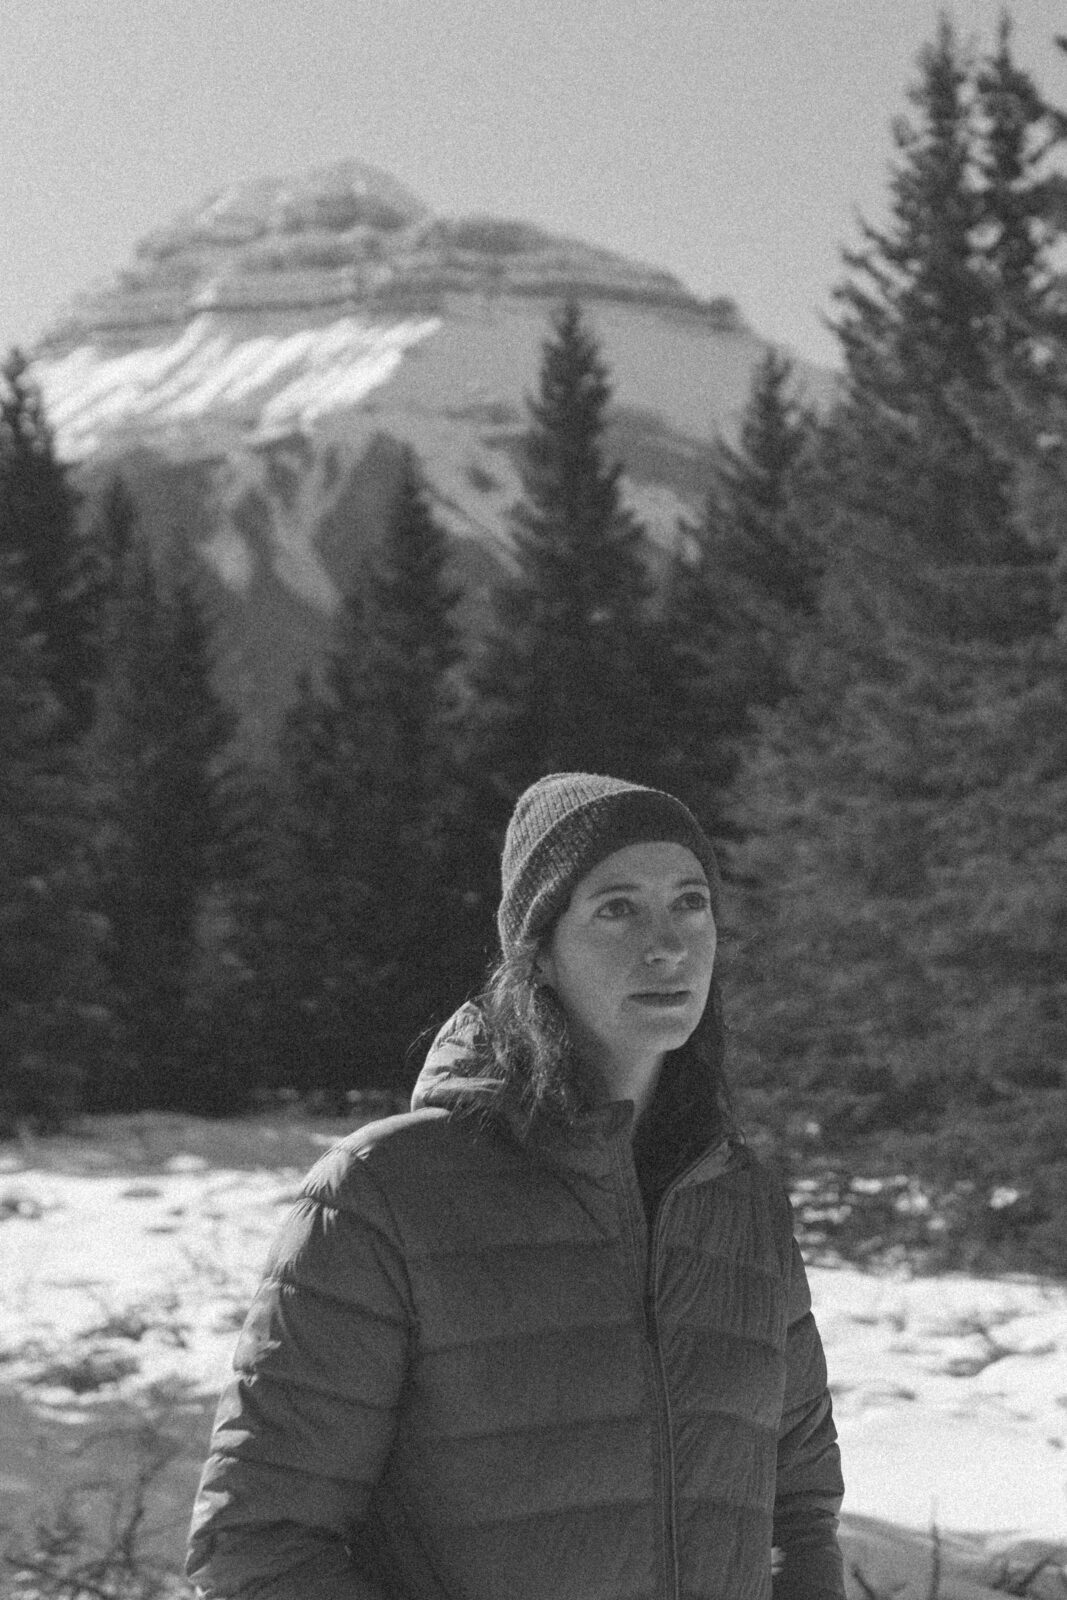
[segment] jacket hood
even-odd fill
[[[473,1104],[491,1105],[502,1089],[502,1080],[480,1075],[484,1031],[481,1013],[476,1003],[468,1002],[459,1008],[439,1030],[430,1047],[412,1094],[411,1108],[437,1107],[452,1110]]]
[[[633,1107],[627,1102],[591,1107],[578,1113],[573,1123],[566,1126],[510,1103],[503,1077],[485,1072],[486,1041],[483,1015],[476,1002],[467,1002],[442,1026],[431,1045],[412,1095],[411,1110],[431,1107],[475,1117],[479,1122],[505,1130],[522,1146],[534,1144],[543,1156],[559,1155],[570,1161],[579,1150],[630,1128]]]
[[[484,1018],[476,1002],[467,1001],[442,1026],[432,1042],[412,1094],[411,1110],[426,1108],[479,1113],[490,1119],[499,1118],[523,1144],[533,1131],[532,1123],[515,1109],[503,1105],[504,1080],[499,1076],[486,1074]],[[721,1143],[724,1148],[744,1144],[744,1135],[734,1122],[697,1091],[690,1069],[664,1077],[653,1101],[652,1115],[644,1118],[637,1131],[638,1146],[645,1148],[647,1160],[667,1172],[676,1162],[680,1150],[692,1155]],[[625,1101],[587,1109],[566,1135],[540,1127],[539,1144],[547,1136],[550,1143],[602,1137],[630,1126],[633,1106]]]

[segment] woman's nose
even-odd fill
[[[650,965],[674,963],[685,954],[685,943],[678,928],[669,920],[657,924],[651,932],[644,956],[645,962]]]

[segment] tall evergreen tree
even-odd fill
[[[9,1132],[23,1120],[47,1126],[81,1107],[82,1076],[96,1039],[94,1017],[102,995],[95,960],[96,929],[87,908],[85,864],[88,822],[84,785],[70,741],[61,734],[61,715],[46,678],[39,642],[30,632],[26,604],[6,562],[0,564],[0,1130]]]
[[[321,689],[305,682],[289,719],[282,747],[283,799],[273,894],[281,897],[271,922],[275,944],[265,954],[277,1003],[268,1009],[271,1029],[293,1037],[298,1060],[289,1063],[290,1081],[340,1097],[347,1089],[406,1085],[405,1053],[415,1038],[454,998],[455,958],[462,949],[462,908],[445,865],[453,784],[450,747],[455,713],[454,671],[459,653],[447,537],[432,515],[427,488],[415,458],[407,452],[381,546],[345,603]]]
[[[604,439],[612,395],[608,372],[597,341],[578,304],[568,303],[556,313],[543,348],[537,393],[528,401],[530,419],[521,471],[523,493],[511,516],[512,564],[495,592],[492,617],[469,671],[472,728],[464,766],[465,834],[472,844],[465,877],[486,960],[493,949],[492,921],[501,838],[514,798],[536,777],[550,770],[597,770],[643,782],[674,787],[700,807],[709,790],[687,768],[694,725],[680,704],[679,665],[668,648],[671,637],[663,606],[656,604],[643,550],[644,532],[623,502],[620,465],[607,460]]]
[[[736,446],[718,438],[713,454],[713,474],[700,541],[702,570],[693,571],[706,593],[706,617],[716,635],[711,642],[716,674],[722,684],[731,684],[738,733],[750,732],[753,709],[776,703],[790,686],[789,654],[796,632],[815,615],[819,595],[821,556],[814,525],[817,521],[812,457],[817,425],[795,396],[795,369],[788,358],[771,348],[756,367]]]
[[[870,390],[893,410],[892,399],[918,391],[934,402],[947,384],[964,375],[978,382],[982,376],[981,315],[985,305],[984,286],[975,264],[975,231],[982,215],[972,178],[974,128],[969,86],[970,72],[949,19],[942,15],[935,40],[920,51],[917,79],[907,94],[915,115],[897,118],[892,132],[898,156],[890,178],[890,221],[885,230],[863,225],[863,247],[844,253],[851,274],[836,292],[842,310],[838,325],[852,386]]]
[[[928,603],[938,631],[960,640],[1006,642],[1043,628],[1049,619],[1034,601],[1033,552],[1015,524],[1009,466],[988,444],[973,417],[989,397],[1005,358],[1028,359],[1028,325],[1050,287],[1047,175],[1043,168],[1060,122],[1013,59],[1010,24],[1002,22],[994,52],[977,66],[964,58],[948,20],[942,19],[936,40],[920,55],[918,79],[911,94],[916,120],[898,124],[890,227],[865,230],[865,248],[845,256],[851,274],[837,292],[850,395],[837,420],[844,456],[854,458],[846,492],[852,513],[881,520],[887,555],[924,571]]]
[[[739,788],[738,830],[744,841],[734,862],[735,877],[751,887],[739,919],[747,933],[738,972],[736,1028],[757,1078],[783,1087],[787,1103],[819,1102],[818,1118],[846,1139],[871,1126],[881,1130],[931,1113],[917,1080],[936,1052],[938,990],[928,964],[936,861],[932,832],[942,792],[931,775],[933,732],[954,709],[960,686],[947,658],[936,673],[924,638],[909,629],[899,593],[870,586],[863,556],[852,542],[828,568],[819,631],[808,636],[794,660],[798,691],[761,718],[761,739],[749,754]]]
[[[129,561],[138,537],[138,513],[136,504],[125,480],[120,473],[113,473],[92,505],[89,539],[94,561],[94,580],[89,589],[93,603],[95,650],[93,663],[95,680],[99,681],[111,649],[115,643],[125,584],[129,577]]]
[[[538,391],[532,399],[522,472],[523,495],[512,512],[512,567],[495,592],[493,614],[469,671],[472,733],[467,742],[464,780],[466,837],[474,842],[465,878],[484,957],[491,953],[500,841],[513,801],[528,783],[548,770],[599,770],[668,789],[688,802],[713,836],[723,831],[726,795],[736,768],[738,733],[747,723],[745,700],[755,669],[728,660],[723,641],[730,604],[709,542],[681,529],[678,554],[658,586],[651,579],[646,535],[623,501],[620,466],[607,460],[603,438],[610,415],[611,386],[599,345],[577,304],[559,310],[543,347]],[[736,561],[759,561],[753,514],[753,547]]]
[[[788,357],[771,347],[756,366],[736,446],[719,437],[713,455],[713,476],[707,513],[707,539],[714,563],[726,577],[739,579],[739,595],[751,606],[773,606],[780,614],[802,614],[814,611],[818,592],[818,562],[812,542],[801,522],[797,498],[804,453],[811,440],[815,422],[795,396],[795,366]]]
[[[570,302],[557,313],[543,351],[538,392],[529,402],[530,421],[522,467],[523,496],[512,512],[514,567],[496,592],[494,621],[472,674],[481,725],[476,760],[485,778],[492,828],[501,829],[515,797],[532,778],[547,770],[588,769],[634,776],[643,756],[635,747],[634,724],[643,696],[634,656],[634,641],[641,635],[650,586],[641,555],[641,530],[621,500],[620,467],[605,460],[604,436],[611,393],[606,366],[578,305]]]
[[[666,570],[650,602],[643,633],[634,633],[635,662],[641,667],[640,694],[631,707],[629,724],[634,758],[641,758],[643,779],[678,796],[691,808],[711,837],[720,838],[730,831],[726,808],[745,740],[752,734],[750,691],[763,666],[750,652],[751,636],[739,643],[736,617],[730,615],[722,576],[699,532],[683,526]]]
[[[450,579],[448,537],[432,515],[429,491],[414,453],[406,451],[380,551],[370,559],[361,595],[354,596],[347,610],[341,642],[330,663],[330,676],[337,700],[359,708],[359,723],[365,739],[361,753],[367,784],[387,810],[390,828],[401,854],[409,844],[415,854],[436,846],[451,779],[450,733],[454,709],[453,673],[461,657],[455,615],[460,593]]]
[[[988,816],[991,774],[1028,770],[1022,752],[1034,661],[1050,648],[1048,564],[1017,515],[1018,461],[994,443],[983,418],[998,381],[997,280],[987,250],[997,235],[973,180],[976,140],[967,77],[947,23],[935,43],[921,58],[920,129],[898,131],[902,160],[894,181],[894,226],[851,260],[855,275],[843,298],[849,393],[830,434],[840,471],[840,513],[831,524],[820,628],[797,660],[800,695],[763,719],[766,736],[747,768],[740,826],[751,833],[738,871],[758,887],[750,913],[759,935],[750,948],[744,989],[745,1033],[772,1082],[780,1063],[818,1095],[825,1118],[854,1133],[857,1126],[938,1128],[946,1107],[985,1093],[999,1069],[968,1024],[999,979],[992,964],[979,976],[963,906],[982,882],[976,815]]]
[[[1048,315],[1054,280],[1049,254],[1055,237],[1052,208],[1054,178],[1050,158],[1066,136],[1062,118],[1044,99],[1031,75],[1017,63],[1012,49],[1013,23],[1006,11],[999,22],[995,47],[980,64],[976,79],[979,144],[977,160],[977,183],[981,220],[978,255],[991,287],[992,313],[1000,347],[1027,346],[1034,317]]]
[[[993,287],[977,253],[983,207],[974,179],[975,129],[971,74],[948,19],[942,17],[936,40],[920,54],[918,79],[910,93],[915,120],[899,119],[894,135],[899,157],[891,178],[891,220],[884,231],[865,226],[863,247],[844,256],[850,274],[836,292],[840,313],[837,324],[846,364],[849,401],[838,420],[857,465],[848,491],[855,512],[881,518],[887,539],[909,562],[955,567],[1004,558],[1009,521],[1003,472],[977,439],[959,403],[960,393],[979,393],[989,382],[987,333]],[[958,631],[966,631],[966,618],[948,619]]]
[[[41,638],[42,657],[48,682],[75,735],[84,733],[91,719],[97,667],[95,641],[98,601],[98,571],[92,541],[78,529],[77,498],[58,458],[40,392],[30,377],[26,359],[14,349],[0,371],[0,552],[13,560],[13,574],[27,598],[30,626]]]
[[[777,704],[792,688],[791,661],[799,638],[811,625],[817,609],[821,567],[816,529],[820,517],[812,470],[816,423],[795,398],[793,363],[772,348],[757,366],[735,444],[720,436],[713,446],[711,484],[701,525],[681,527],[679,541],[650,612],[649,700],[663,751],[663,785],[684,796],[714,836],[723,838],[734,834],[733,791],[743,753],[755,735],[761,709]]]
[[[197,1083],[196,1035],[198,1020],[194,982],[202,919],[212,891],[223,874],[227,832],[225,760],[236,721],[213,687],[210,628],[192,576],[180,568],[163,582],[142,540],[133,540],[122,562],[110,631],[109,663],[89,750],[95,802],[97,894],[108,928],[105,955],[127,1067],[93,1086],[97,1104],[201,1107],[211,1102],[213,1086]]]
[[[340,1101],[346,1091],[365,1083],[360,1024],[366,1010],[361,933],[370,911],[359,832],[359,802],[351,781],[351,747],[344,742],[342,716],[323,689],[304,676],[282,730],[264,869],[240,913],[241,953],[251,975],[251,996],[255,1007],[257,1048],[269,1084],[301,1092],[321,1091]]]
[[[1067,1072],[1067,873],[1064,869],[1063,820],[1067,799],[1067,358],[1061,314],[1051,296],[1044,321],[1029,324],[1047,358],[1043,362],[1006,361],[999,393],[984,413],[985,434],[1009,467],[1018,527],[1034,551],[1035,575],[1042,574],[1051,625],[992,662],[964,699],[946,743],[958,775],[958,803],[942,818],[940,845],[946,865],[939,884],[939,958],[952,1017],[952,1038],[968,1089],[965,1110],[934,1151],[938,1164],[964,1185],[978,1174],[998,1187],[1002,1203],[971,1218],[981,1245],[995,1260],[1063,1271],[1067,1199]]]

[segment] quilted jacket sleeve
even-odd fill
[[[211,1445],[194,1508],[187,1573],[208,1600],[236,1600],[253,1593],[257,1600],[385,1600],[361,1567],[359,1542],[370,1494],[382,1471],[393,1435],[397,1402],[407,1366],[412,1306],[404,1261],[392,1214],[363,1161],[340,1149],[318,1163],[274,1244],[262,1282],[243,1329],[234,1358],[235,1375],[219,1402]]]
[[[786,1388],[778,1445],[774,1531],[774,1543],[781,1553],[782,1566],[773,1583],[774,1600],[845,1600],[843,1565],[837,1539],[837,1516],[844,1493],[824,1355],[811,1306],[810,1292],[801,1255],[795,1237],[792,1242]]]

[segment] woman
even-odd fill
[[[775,1600],[843,1600],[836,1528],[842,1486],[823,1357],[786,1198],[752,1158],[731,1123],[721,1081],[722,1023],[713,973],[719,880],[711,846],[686,807],[666,794],[601,776],[571,773],[546,776],[519,799],[505,838],[498,922],[503,959],[478,1005],[465,1006],[437,1037],[407,1114],[360,1128],[316,1166],[276,1244],[235,1355],[236,1378],[222,1399],[194,1515],[189,1574],[209,1597],[285,1600],[753,1600],[772,1595],[772,1543],[779,1550]]]

